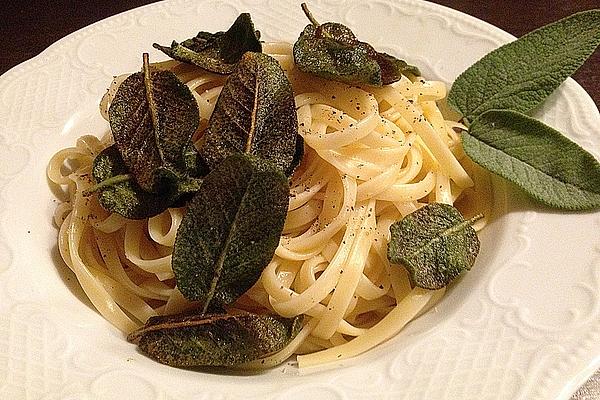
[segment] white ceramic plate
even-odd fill
[[[257,375],[231,375],[180,370],[160,365],[144,357],[92,309],[57,254],[51,217],[55,204],[46,184],[45,166],[54,151],[73,144],[78,135],[102,133],[108,128],[97,112],[97,103],[113,75],[139,69],[141,53],[149,50],[154,61],[164,57],[150,47],[153,42],[164,43],[193,36],[198,30],[223,31],[241,11],[250,11],[264,39],[294,41],[306,22],[296,2],[246,0],[189,2],[176,0],[144,7],[104,20],[64,38],[37,57],[13,69],[0,79],[0,399],[135,399],[139,400],[224,398],[269,399],[311,398],[320,399],[566,399],[600,364],[600,213],[567,214],[539,209],[519,195],[496,186],[497,218],[482,234],[482,252],[475,267],[433,311],[418,319],[392,340],[366,354],[326,370],[301,373],[291,364]],[[469,65],[495,47],[512,39],[507,33],[456,11],[415,0],[382,0],[366,3],[355,1],[324,1],[311,3],[312,12],[322,21],[339,21],[351,26],[359,38],[422,67],[425,75],[450,82]],[[600,158],[600,116],[590,97],[571,79],[550,98],[539,114],[547,123],[563,131]]]

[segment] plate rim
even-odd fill
[[[56,51],[60,51],[60,48],[66,45],[70,42],[78,39],[92,30],[111,22],[129,15],[136,14],[143,14],[147,9],[151,9],[163,7],[166,3],[176,3],[176,0],[164,0],[164,1],[149,4],[119,13],[96,22],[75,31],[53,43],[37,55],[11,68],[0,76],[0,90],[4,81],[9,81],[19,74],[25,73],[29,68],[33,68],[41,64]],[[488,31],[496,33],[501,40],[504,35],[507,41],[515,39],[514,36],[499,28],[489,23],[467,14],[449,7],[433,3],[425,2],[421,2],[414,0],[402,0],[401,3],[412,4],[421,3],[421,7],[426,6],[438,11],[442,10],[445,13],[454,17],[459,17],[464,21],[470,24],[480,25],[484,25]],[[564,397],[561,397],[563,393],[559,394],[557,398],[562,399],[566,399],[600,367],[600,353],[595,361],[595,366],[588,365],[585,369],[588,372],[583,372],[572,378],[571,393],[564,393]],[[583,101],[594,104],[593,100],[585,90],[573,79],[569,78],[568,83],[576,89],[578,97],[583,97]],[[596,113],[599,115],[596,107]],[[0,275],[4,275],[1,271]]]

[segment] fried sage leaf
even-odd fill
[[[186,147],[183,155],[186,175],[192,178],[200,178],[205,176],[209,171],[208,167],[201,157],[194,143],[191,140]]]
[[[209,71],[220,74],[231,74],[245,52],[262,52],[262,47],[260,41],[260,32],[255,30],[249,13],[241,13],[228,31],[213,34],[206,32],[199,32],[196,36],[181,43],[173,41],[170,47],[162,46],[154,43],[153,46],[176,60],[193,64]]]
[[[388,258],[392,263],[401,264],[407,268],[413,285],[427,289],[439,289],[447,285],[465,270],[470,270],[477,256],[480,245],[478,237],[471,225],[483,216],[479,215],[469,220],[465,220],[457,209],[449,205],[438,203],[431,203],[408,215],[400,221],[396,222],[390,227],[391,237],[388,247]]]
[[[281,170],[256,157],[240,154],[234,154],[226,159],[206,176],[200,189],[189,203],[187,211],[177,232],[172,259],[172,266],[178,288],[188,300],[201,301],[204,305],[203,313],[213,304],[219,306],[230,304],[250,288],[259,278],[262,271],[271,260],[277,247],[287,213],[289,188],[287,179]]]
[[[600,163],[589,153],[559,132],[539,121],[518,112],[503,110],[490,110],[483,114],[473,122],[467,133],[463,133],[462,140],[464,150],[471,159],[485,168],[516,184],[538,201],[551,207],[569,210],[591,210],[600,208]]]
[[[170,71],[152,70],[148,62],[148,55],[144,53],[144,63],[143,72],[132,74],[121,84],[109,109],[110,125],[115,142],[124,162],[140,187],[149,192],[158,192],[166,181],[176,179],[185,172],[186,167],[184,153],[188,150],[191,139],[199,124],[199,114],[196,102],[189,89]]]
[[[101,183],[95,188],[99,192],[98,197],[100,203],[107,211],[116,213],[128,219],[142,219],[152,217],[177,204],[187,194],[193,193],[199,190],[202,179],[191,177],[186,177],[173,182],[173,184],[166,187],[159,193],[147,192],[140,187],[131,176],[117,148],[113,145],[105,149],[97,155],[94,161],[92,172],[95,181]],[[116,177],[117,180],[110,181]]]
[[[295,63],[301,71],[319,76],[326,79],[339,81],[350,84],[365,84],[379,86],[392,83],[400,79],[402,75],[420,75],[418,68],[385,53],[378,52],[368,43],[359,41],[347,26],[337,23],[327,23],[320,25],[312,16],[304,3],[302,7],[305,13],[312,23],[307,25],[294,45],[293,52]]]
[[[290,171],[297,149],[296,145],[298,134],[297,118],[292,87],[279,64],[274,58],[262,53],[246,53],[243,57],[234,73],[230,75],[222,90],[204,135],[204,142],[199,152],[211,170],[215,168],[228,156],[235,153],[248,153],[270,161],[286,173]]]
[[[302,161],[304,156],[304,140],[301,135],[298,134],[296,137],[296,145],[295,152],[289,167],[285,172],[287,176],[291,176]]]
[[[454,82],[448,96],[448,104],[471,121],[489,109],[505,109],[528,113],[543,102],[561,83],[581,66],[600,44],[600,10],[589,10],[568,17],[538,29],[489,53],[461,74]]]
[[[178,367],[222,366],[231,367],[268,356],[284,348],[298,333],[302,326],[302,317],[286,318],[274,315],[261,315],[244,312],[233,312],[229,314],[176,315],[161,317],[151,317],[144,326],[128,336],[129,341],[137,343],[141,351],[162,364]]]

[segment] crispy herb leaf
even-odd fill
[[[327,23],[316,27],[312,24],[307,25],[294,45],[293,51],[295,64],[302,71],[327,79],[339,81],[351,84],[364,83],[371,85],[379,86],[383,84],[380,67],[374,59],[370,58],[366,47],[360,45],[349,28],[337,23]],[[332,37],[324,37],[323,31],[328,32]],[[349,41],[353,44],[347,43]]]
[[[160,193],[145,192],[133,179],[125,180],[117,183],[104,186],[99,189],[98,199],[100,203],[107,211],[116,213],[130,219],[143,219],[157,215],[169,207],[174,206],[188,194],[199,190],[202,179],[189,177],[174,181],[174,185],[165,187]],[[105,149],[95,157],[92,172],[95,182],[106,182],[111,178],[128,174],[128,170],[123,161],[117,148],[113,145]]]
[[[296,147],[294,155],[289,167],[285,172],[287,176],[291,176],[302,161],[304,154],[304,141],[301,135],[298,134],[296,137]]]
[[[448,97],[448,103],[456,110],[472,121],[487,110],[496,109],[507,109],[527,113],[536,107],[568,77],[580,67],[600,43],[600,10],[591,10],[576,14],[536,30],[489,53],[459,76],[454,83]]]
[[[144,71],[130,76],[121,84],[109,109],[109,116],[112,133],[123,160],[139,185],[146,191],[158,192],[166,181],[174,179],[184,173],[186,168],[184,154],[189,147],[190,140],[199,123],[199,116],[197,104],[190,91],[171,71],[152,71],[148,63],[147,53],[144,58]]]
[[[294,45],[293,53],[295,63],[301,71],[319,76],[323,78],[353,84],[367,84],[377,86],[392,83],[400,79],[402,75],[420,75],[419,69],[388,54],[377,52],[370,44],[359,41],[348,27],[338,23],[326,23],[322,25],[318,24],[303,3],[303,9],[313,24],[307,25]]]
[[[180,44],[174,40],[169,48],[154,43],[153,46],[176,60],[193,64],[206,70],[220,74],[229,74],[233,72],[237,64],[245,52],[261,52],[260,33],[254,29],[250,14],[242,12],[227,32],[218,32],[214,34],[206,32],[199,32],[196,37],[186,40]]]
[[[204,313],[212,302],[216,305],[231,304],[257,281],[264,267],[270,262],[277,247],[287,213],[289,188],[285,175],[271,164],[255,157],[235,153],[226,159],[206,176],[202,185],[192,200],[178,230],[173,252],[172,265],[178,288],[187,299],[204,303]]]
[[[296,145],[298,134],[297,118],[292,87],[279,64],[273,57],[260,53],[246,53],[243,57],[234,73],[230,75],[219,97],[204,137],[204,143],[199,151],[211,170],[215,168],[228,156],[235,153],[244,153],[251,154],[272,162],[283,171],[289,172],[297,149]]]
[[[201,157],[194,143],[190,141],[185,149],[183,157],[184,161],[185,169],[186,173],[189,177],[196,178],[204,177],[209,171],[208,166],[204,162]]]
[[[416,76],[420,76],[420,70],[415,66],[408,64],[406,61],[398,59],[393,56],[386,53],[377,52],[370,46],[372,50],[371,55],[376,61],[381,69],[382,82],[384,85],[392,83],[400,79],[401,75]]]
[[[161,317],[151,317],[143,327],[128,336],[128,340],[138,343],[140,350],[160,363],[178,367],[219,366],[231,367],[264,357],[283,349],[300,331],[302,324],[302,317],[288,318],[272,315],[260,315],[242,312],[227,314],[179,315]]]
[[[408,270],[413,285],[427,289],[439,289],[447,285],[462,272],[470,269],[474,262],[479,250],[480,243],[474,230],[470,225],[482,216],[477,216],[470,220],[465,221],[460,212],[455,208],[449,205],[438,203],[431,203],[410,214],[390,227],[391,237],[388,247],[388,257],[391,262],[404,265]]]
[[[537,200],[549,206],[570,210],[586,210],[600,208],[600,163],[589,153],[557,131],[539,121],[517,112],[502,110],[492,110],[485,113],[473,122],[468,133],[464,133],[462,137],[464,150],[476,163],[516,184]]]

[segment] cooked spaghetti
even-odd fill
[[[286,317],[306,314],[304,328],[284,350],[268,358],[246,364],[248,368],[273,366],[297,353],[300,368],[357,355],[392,337],[406,324],[433,304],[443,295],[444,289],[433,291],[412,287],[405,268],[388,262],[387,247],[390,225],[428,202],[455,204],[459,199],[463,214],[488,213],[491,198],[486,178],[464,156],[456,129],[461,125],[444,119],[437,102],[445,97],[446,89],[442,82],[406,78],[381,88],[361,88],[308,76],[295,69],[290,44],[266,44],[263,51],[275,57],[286,72],[294,90],[300,132],[305,142],[305,157],[292,178],[287,219],[276,254],[256,284],[233,305],[237,308],[260,312],[274,312]],[[116,214],[110,214],[101,207],[95,195],[86,197],[81,193],[93,184],[90,176],[94,157],[111,143],[110,135],[101,139],[88,135],[78,139],[75,147],[60,150],[50,161],[47,173],[50,181],[63,190],[54,218],[59,230],[59,247],[62,258],[76,276],[89,299],[104,317],[124,333],[132,332],[152,316],[177,313],[196,307],[177,290],[171,265],[171,255],[178,227],[185,212],[185,208],[171,208],[147,220],[128,220]],[[197,101],[201,119],[198,140],[214,108],[225,78],[179,62],[167,61],[153,67],[172,70],[189,87]],[[108,120],[107,108],[119,85],[126,76],[117,77],[101,103],[101,113]]]

